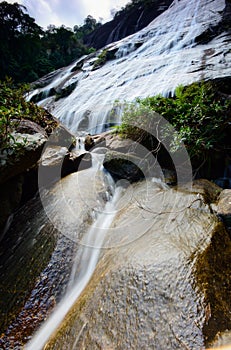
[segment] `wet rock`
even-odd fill
[[[63,125],[57,120],[50,113],[46,112],[44,128],[34,122],[27,120],[23,120],[15,123],[15,130],[11,130],[16,146],[11,149],[0,150],[0,186],[2,190],[0,194],[1,205],[0,218],[0,231],[2,231],[9,215],[27,200],[29,200],[38,191],[38,165],[41,164],[40,158],[46,144],[46,155],[43,155],[42,165],[41,169],[49,184],[58,178],[63,177],[73,172],[91,167],[91,156],[86,153],[69,152],[75,145],[75,136]]]
[[[89,168],[92,164],[91,159],[91,154],[87,152],[69,152],[67,148],[68,147],[64,147],[56,145],[48,145],[45,150],[40,160],[39,170],[40,180],[40,185],[43,178],[43,184],[50,184],[74,172]]]
[[[218,214],[220,215],[228,229],[231,231],[231,191],[230,189],[226,189],[221,192],[218,200],[217,209]]]
[[[0,326],[1,334],[15,317],[23,305],[27,297],[28,297],[37,277],[49,261],[50,255],[56,244],[56,234],[53,227],[47,222],[45,213],[37,197],[28,202],[28,205],[22,207],[15,213],[10,227],[5,236],[1,241],[0,248],[0,273],[1,275],[0,290],[1,297],[0,302],[0,314],[1,312]]]
[[[94,142],[94,146],[97,147],[106,147],[106,138],[102,135],[94,135],[93,138]]]
[[[138,157],[131,154],[127,154],[119,152],[113,151],[108,151],[105,156],[103,164],[104,168],[116,179],[125,179],[132,182],[137,181],[143,178],[147,175],[148,167],[148,163],[144,160]]]
[[[44,76],[32,83],[31,82],[31,87],[34,88],[41,88],[45,86],[45,85],[49,85],[53,79],[57,77],[57,75],[63,71],[63,68],[60,68],[60,69],[53,71]]]
[[[47,167],[55,167],[60,166],[64,158],[68,153],[68,149],[65,147],[55,145],[51,145],[47,147],[40,160],[42,166]]]
[[[69,152],[64,158],[61,176],[63,177],[74,172],[75,172],[87,169],[91,167],[92,165],[92,158],[90,153],[88,152],[80,152],[72,151],[74,152]]]
[[[18,207],[21,201],[23,184],[24,180],[22,175],[19,175],[7,181],[3,184],[0,184],[0,201],[1,205],[0,226],[0,232],[2,228],[3,229],[6,223],[8,218],[13,211]]]
[[[16,129],[17,133],[26,134],[34,134],[39,133],[45,137],[47,137],[47,134],[44,128],[43,128],[39,125],[36,123],[29,120],[21,120],[16,127]]]
[[[88,152],[91,148],[93,148],[95,144],[95,142],[92,136],[90,135],[86,135],[84,143],[85,144],[85,148]]]
[[[102,257],[90,282],[57,331],[46,345],[46,350],[71,347],[73,349],[94,349],[96,343],[99,348],[160,349],[204,349],[220,329],[231,327],[229,314],[231,309],[229,294],[230,290],[231,242],[222,224],[211,212],[199,194],[178,192],[159,184],[150,183],[148,188],[142,183],[131,186],[132,198],[126,207],[122,206],[119,210],[109,232],[104,248],[110,248]]]
[[[133,140],[129,139],[122,138],[122,137],[118,135],[111,133],[113,134],[108,134],[106,137],[106,143],[108,148],[114,151],[126,153],[134,153],[136,149],[137,144]]]
[[[76,140],[75,135],[72,134],[63,124],[59,123],[58,125],[53,131],[49,138],[49,143],[52,144],[60,146],[67,147],[69,151],[70,150],[75,146]]]
[[[22,191],[25,180],[24,175],[27,172],[36,165],[41,156],[44,145],[48,138],[41,133],[25,134],[14,133],[15,142],[22,145],[19,150],[0,150],[0,189],[1,187],[0,196],[0,233],[3,229],[9,216],[19,205],[21,201],[23,191]]]
[[[50,191],[40,191],[40,195],[30,200],[15,213],[12,224],[7,234],[1,242],[0,249],[0,272],[1,276],[0,287],[0,317],[0,348],[15,348],[18,341],[22,346],[30,337],[37,327],[41,324],[64,293],[68,284],[75,252],[82,247],[80,242],[83,237],[83,233],[87,231],[93,221],[93,211],[102,210],[106,204],[101,194],[107,192],[108,188],[104,180],[104,175],[96,173],[94,169],[90,168],[66,177],[54,185]]]
[[[1,150],[0,159],[0,183],[3,183],[11,178],[12,178],[25,171],[37,163],[40,158],[44,145],[47,141],[47,137],[40,133],[32,134],[34,135],[28,134],[24,134],[14,133],[15,142],[21,143],[22,147],[18,150],[13,151],[9,150]]]
[[[214,183],[206,179],[197,179],[190,183],[186,184],[183,186],[181,186],[181,189],[202,195],[205,202],[210,204],[216,202],[219,196],[222,191],[222,188],[218,186]]]

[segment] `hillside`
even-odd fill
[[[125,8],[115,14],[114,19],[106,23],[95,30],[84,38],[84,44],[90,47],[93,47],[97,49],[101,48],[106,45],[124,38],[140,30],[145,27],[153,20],[157,17],[169,7],[173,0],[165,0],[161,1],[157,0],[140,0],[136,1],[134,0],[125,7]]]

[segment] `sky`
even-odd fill
[[[127,3],[130,1],[128,0],[60,0],[7,0],[8,3],[13,3],[17,2],[27,7],[28,12],[31,17],[35,18],[36,23],[45,29],[46,29],[49,24],[52,24],[56,26],[64,25],[68,27],[72,28],[76,25],[81,25],[84,23],[84,19],[89,15],[93,16],[97,21],[101,21],[103,23],[111,19],[110,13],[112,9],[118,10]]]

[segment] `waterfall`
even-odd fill
[[[26,345],[26,349],[37,350],[42,349],[45,344],[51,335],[59,325],[65,316],[86,286],[90,279],[95,269],[101,253],[101,249],[104,245],[107,238],[107,233],[114,217],[118,210],[123,189],[120,182],[116,187],[110,174],[106,172],[104,177],[106,177],[105,181],[108,185],[108,191],[105,193],[108,200],[103,209],[96,211],[99,213],[91,216],[95,216],[95,220],[81,239],[77,238],[75,232],[68,238],[78,241],[78,247],[72,268],[67,289],[65,295],[55,309],[53,313],[32,338],[32,340]],[[104,172],[102,163],[104,158],[104,149],[98,148],[92,152],[92,168],[88,170],[92,173],[91,179],[92,178],[94,182],[98,172]],[[62,221],[66,221],[65,213],[62,210],[62,203],[56,214],[64,215]],[[79,136],[77,148],[83,149],[83,138]],[[51,220],[55,219],[49,213],[48,206],[46,212]],[[53,207],[52,203],[49,202],[49,207]],[[52,201],[55,202],[56,198]]]
[[[78,81],[77,85],[68,97],[56,101],[52,95],[39,103],[48,109],[75,133],[80,128],[92,133],[97,133],[104,130],[104,125],[110,123],[111,115],[115,100],[124,101],[134,101],[137,97],[141,98],[158,94],[166,96],[174,94],[175,89],[179,84],[187,85],[197,81],[229,76],[231,72],[231,55],[228,42],[228,32],[216,37],[212,40],[205,44],[197,44],[195,39],[199,36],[217,25],[222,20],[222,13],[225,7],[225,0],[196,0],[190,0],[174,1],[172,5],[145,28],[134,34],[104,48],[115,55],[105,62],[103,66],[96,70],[92,70],[93,65],[102,50],[88,56],[83,59],[83,64],[81,71],[71,72],[75,63],[60,73],[49,85],[39,90],[40,92],[49,88],[56,88],[74,81]],[[206,56],[206,65],[203,57],[209,50],[214,53]],[[120,116],[116,116],[114,123],[120,123]]]
[[[104,211],[101,213],[92,225],[84,238],[84,245],[80,244],[80,248],[77,253],[73,267],[68,289],[65,296],[45,323],[38,331],[32,339],[26,346],[25,349],[30,350],[41,350],[51,335],[59,325],[72,306],[86,286],[90,279],[94,271],[100,255],[102,246],[106,237],[107,232],[117,211],[117,204],[121,195],[122,189],[121,187],[117,187],[111,200],[106,203]]]
[[[109,58],[100,69],[93,69],[94,63],[102,50],[80,59],[69,66],[58,71],[43,88],[37,88],[29,94],[28,99],[40,99],[39,104],[47,109],[73,132],[77,137],[76,150],[84,151],[84,141],[81,132],[94,134],[104,131],[107,127],[121,122],[122,107],[123,101],[134,101],[138,97],[142,98],[158,94],[167,95],[173,95],[176,87],[180,84],[187,85],[196,81],[212,79],[231,75],[231,54],[230,45],[227,39],[228,34],[224,33],[205,44],[196,44],[196,38],[214,26],[218,24],[221,19],[221,14],[225,7],[225,0],[174,0],[171,6],[145,28],[138,32],[113,44],[107,45],[105,49],[112,52],[114,56]],[[55,213],[54,209],[56,197],[46,212],[48,216],[53,210],[57,225],[63,228],[70,217],[70,227],[74,227],[73,231],[64,233],[70,240],[78,243],[77,249],[68,283],[67,289],[64,296],[51,315],[34,335],[25,348],[29,350],[41,350],[52,334],[57,328],[89,282],[102,255],[103,248],[116,247],[118,242],[129,242],[140,236],[140,232],[146,232],[153,223],[153,218],[148,209],[139,216],[132,217],[132,231],[127,230],[125,224],[125,230],[111,238],[110,233],[111,224],[123,201],[130,195],[128,190],[117,184],[112,183],[112,179],[108,178],[108,191],[104,194],[107,201],[104,208],[99,210],[97,215],[97,200],[93,197],[94,207],[89,206],[91,211],[90,215],[94,220],[89,229],[79,233],[82,220],[78,226],[77,219],[71,220],[76,211],[80,210],[82,202],[76,207],[67,219],[64,214],[72,209],[73,202],[76,198],[73,194],[76,189],[71,188],[70,196],[63,201]],[[92,152],[92,166],[88,173],[88,179],[79,186],[83,193],[83,185],[88,185],[96,179],[96,172],[102,172],[102,150],[98,149]],[[56,91],[61,91],[72,84],[76,85],[67,97],[58,99],[52,94]],[[80,68],[75,69],[80,61],[83,63]],[[205,52],[213,52],[207,56],[205,61]],[[51,190],[51,196],[56,196]],[[142,208],[142,202],[137,204]],[[68,209],[64,206],[69,203]],[[136,203],[136,198],[131,199]],[[169,218],[174,222],[175,218]],[[166,227],[170,224],[166,221]],[[117,99],[120,103],[116,104]]]

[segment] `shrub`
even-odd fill
[[[93,70],[97,69],[104,65],[107,59],[107,52],[108,52],[105,48],[99,55],[97,58],[98,59],[94,62],[93,69]]]
[[[154,111],[158,113],[168,121],[174,128],[178,132],[174,136],[171,142],[172,151],[177,151],[181,142],[184,142],[191,158],[195,158],[199,159],[206,156],[214,150],[223,150],[229,146],[229,141],[227,135],[230,130],[231,114],[231,101],[217,91],[216,85],[211,82],[202,82],[200,83],[195,83],[187,87],[179,86],[176,89],[174,98],[166,98],[160,95],[144,98],[146,99],[137,99],[135,103],[131,104],[127,104],[122,119],[122,123],[119,129],[121,134],[134,138],[143,134],[135,128],[131,126],[133,119],[139,120],[140,126],[142,130],[143,116],[151,115],[150,113]],[[167,129],[161,131],[167,138],[168,131]]]
[[[52,127],[56,125],[56,123],[52,117],[43,109],[39,107],[32,102],[27,102],[25,99],[25,93],[29,91],[29,87],[27,85],[23,85],[19,87],[15,87],[11,79],[7,79],[6,81],[2,82],[0,80],[0,149],[9,148],[15,148],[18,146],[14,139],[12,135],[12,131],[17,127],[18,123],[22,120],[29,120],[35,122],[45,128],[50,125]]]

